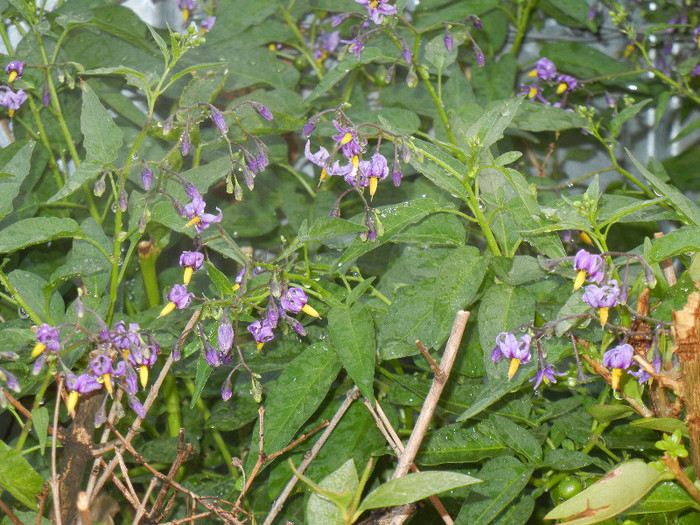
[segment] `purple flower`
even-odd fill
[[[146,413],[145,409],[141,403],[136,397],[136,396],[129,392],[127,392],[128,401],[129,405],[134,412],[138,417],[142,419],[146,417]]]
[[[496,347],[491,354],[491,359],[495,362],[499,361],[501,357],[503,357],[511,360],[508,373],[508,379],[512,378],[515,374],[519,365],[528,363],[531,359],[530,348],[531,337],[527,334],[522,336],[520,343],[511,332],[501,332],[496,338]]]
[[[651,378],[651,375],[647,372],[640,366],[639,367],[637,371],[629,371],[629,374],[638,378],[638,383],[641,384],[647,381]]]
[[[316,126],[317,122],[313,119],[309,119],[303,128],[303,134],[306,138],[307,137],[312,133]]]
[[[365,165],[363,171],[363,163],[360,161],[360,173],[362,178],[368,177],[369,181],[370,195],[373,196],[376,192],[378,180],[383,180],[388,176],[389,170],[386,158],[382,155],[376,152],[372,157],[370,162]]]
[[[213,367],[218,367],[222,365],[219,353],[217,350],[207,343],[205,341],[205,359],[208,364]]]
[[[255,157],[249,155],[245,155],[245,160],[246,164],[255,175],[263,171],[267,167],[268,163],[268,157],[264,152],[259,155]]]
[[[697,64],[690,72],[690,76],[696,76],[700,75],[700,64]]]
[[[310,141],[307,141],[305,148],[305,156],[309,161],[318,166],[323,168],[321,174],[320,179],[321,183],[325,179],[326,175],[337,175],[346,177],[353,172],[353,164],[350,162],[343,166],[341,166],[339,161],[334,161],[332,165],[328,165],[331,157],[327,150],[321,146],[317,153],[313,154],[310,151]],[[348,183],[354,185],[353,181]]]
[[[184,206],[184,210],[187,216],[190,220],[187,224],[188,227],[194,225],[198,232],[200,232],[208,228],[211,223],[219,223],[222,219],[222,211],[217,206],[218,215],[209,214],[204,211],[206,204],[201,195],[197,192],[190,203]]]
[[[335,121],[332,122],[339,133],[332,137],[336,144],[336,148],[340,147],[343,155],[347,158],[359,155],[362,151],[362,148],[355,130],[351,128],[343,128]]]
[[[622,369],[627,369],[632,365],[634,350],[630,344],[621,344],[605,352],[603,356],[603,365],[613,369],[612,374],[611,385],[614,391],[618,387]]]
[[[307,141],[305,147],[305,157],[312,163],[319,167],[325,168],[327,163],[330,158],[330,154],[324,147],[320,147],[319,151],[314,154],[311,153],[310,148],[310,141]]]
[[[558,76],[556,80],[559,84],[557,88],[557,94],[561,95],[561,94],[572,91],[577,88],[578,83],[577,79],[569,75],[562,74]]]
[[[185,251],[180,255],[179,265],[185,269],[184,273],[183,282],[186,286],[190,282],[193,272],[200,269],[204,261],[204,254],[200,252]]]
[[[526,84],[521,86],[521,91],[518,93],[519,95],[526,94],[529,100],[533,100],[535,97],[543,103],[549,105],[549,103],[542,95],[542,90],[539,86],[535,85],[528,85]]]
[[[78,376],[72,374],[67,376],[65,385],[67,389],[81,394],[85,394],[102,388],[102,384],[97,381],[93,375],[87,373],[83,373]]]
[[[144,389],[148,382],[148,371],[156,362],[160,347],[156,345],[157,346],[141,346],[128,353],[128,360],[133,366],[138,367],[141,384]],[[127,374],[127,384],[131,378],[132,383],[136,376],[131,377]],[[131,393],[135,393],[136,389],[131,385]]]
[[[331,19],[331,27],[336,27],[344,22],[351,14],[349,13],[345,13],[343,14],[337,14],[332,16]]]
[[[22,78],[22,74],[24,63],[20,61],[12,61],[7,64],[5,70],[8,77],[8,83],[12,83],[16,79]]]
[[[219,350],[225,354],[231,350],[233,344],[234,334],[233,328],[230,320],[225,310],[218,325],[218,342]]]
[[[177,309],[183,309],[188,307],[194,294],[190,292],[187,292],[187,289],[185,285],[175,284],[167,297],[169,301],[173,303]]]
[[[600,308],[600,318],[602,327],[607,322],[608,314],[608,309],[616,305],[620,295],[620,289],[616,280],[610,280],[607,285],[600,287],[593,285],[587,286],[582,298],[586,303],[595,308]]]
[[[453,46],[454,41],[448,26],[449,25],[445,24],[445,35],[443,40],[444,42],[445,47],[448,52],[452,52]]]
[[[13,117],[15,111],[19,109],[22,104],[27,100],[28,96],[24,90],[20,89],[15,92],[6,86],[0,86],[0,104],[8,108],[8,113],[10,117]]]
[[[247,329],[252,335],[255,340],[258,344],[258,350],[262,348],[263,344],[270,341],[274,338],[273,330],[266,318],[261,321],[257,321],[249,325]]]
[[[537,373],[534,377],[529,380],[529,382],[535,382],[534,389],[536,390],[544,379],[545,384],[556,383],[555,376],[559,376],[566,375],[565,373],[557,373],[555,368],[550,363],[544,362],[542,366],[538,367]]]
[[[224,135],[228,133],[228,128],[225,121],[223,114],[215,107],[213,105],[209,105],[210,111],[210,115],[213,122],[221,132]]]
[[[375,24],[381,24],[384,16],[389,16],[397,13],[397,7],[386,4],[387,0],[355,0],[355,2],[367,8],[369,16]]]
[[[142,184],[145,190],[149,190],[152,184],[153,175],[152,171],[148,165],[144,163],[141,174]]]
[[[537,77],[541,80],[552,80],[557,76],[557,71],[555,66],[548,58],[542,57],[536,62],[534,71],[530,72],[528,76]]]
[[[36,355],[46,349],[53,352],[58,352],[60,347],[59,338],[60,334],[58,328],[51,327],[51,326],[45,323],[37,330],[37,338],[39,342],[31,354],[34,356],[36,351]],[[37,352],[37,348],[39,344],[43,345],[43,348]]]
[[[197,2],[196,0],[178,0],[178,8],[182,11],[183,21],[187,22],[192,11],[196,8]]]
[[[574,290],[579,289],[583,284],[585,280],[599,284],[603,281],[604,275],[603,268],[604,264],[600,255],[592,254],[582,248],[577,253],[574,259],[574,268],[578,273],[574,286]]]
[[[297,313],[301,311],[308,301],[308,297],[300,287],[293,287],[287,289],[285,293],[281,296],[280,301],[282,308],[293,313]]]
[[[364,45],[363,39],[359,36],[349,40],[341,40],[342,43],[350,44],[349,45],[348,51],[356,56],[360,61],[362,52]]]
[[[201,21],[201,26],[203,30],[207,32],[211,30],[215,24],[216,20],[216,16],[210,16]]]
[[[694,39],[700,49],[700,25],[698,25],[695,29],[693,33]]]
[[[318,40],[318,44],[320,48],[326,51],[331,53],[336,51],[340,44],[340,30],[336,30],[331,32],[322,32]]]
[[[123,320],[116,323],[115,324],[111,332],[103,333],[100,334],[102,339],[106,341],[111,341],[115,347],[125,350],[129,350],[131,346],[137,347],[140,346],[140,340],[138,334],[140,328],[137,323],[130,323],[128,332],[125,323]]]

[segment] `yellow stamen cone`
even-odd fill
[[[187,22],[189,17],[189,10],[185,8],[185,9],[182,10],[183,20],[185,22]]]
[[[609,308],[605,307],[606,308],[601,308],[600,311],[599,315],[600,315],[601,326],[605,325],[608,319],[609,315]]]
[[[173,302],[169,302],[162,310],[159,315],[159,317],[163,317],[167,315],[172,312],[175,308],[176,306]]]
[[[537,88],[533,87],[531,87],[528,92],[528,97],[529,99],[533,99],[537,94],[538,92]]]
[[[272,43],[268,45],[268,49],[271,51],[275,51],[276,49],[276,47],[274,43]]]
[[[585,281],[586,276],[586,272],[584,270],[580,270],[577,275],[574,285],[574,291],[578,290],[584,283]]]
[[[376,192],[378,184],[378,179],[375,177],[370,177],[369,185],[369,189],[370,195],[371,196],[373,197]]]
[[[11,71],[8,78],[8,83],[12,83],[16,78],[17,76],[17,72],[15,71]]]
[[[557,88],[557,94],[561,95],[563,93],[567,90],[568,86],[566,83],[560,83],[558,87]]]
[[[359,164],[359,157],[356,155],[354,155],[351,160],[353,168],[356,170],[358,168]]]
[[[75,408],[77,404],[79,397],[79,393],[76,391],[71,391],[68,396],[68,398],[66,404],[68,411],[72,412]]]
[[[535,70],[533,70],[529,72],[527,76],[530,77],[536,77],[537,75],[537,71]]]
[[[346,132],[346,133],[341,140],[340,144],[342,145],[346,145],[347,144],[353,140],[353,136],[350,132]]]
[[[186,285],[188,285],[190,281],[194,271],[193,267],[187,266],[184,271],[183,282]]]
[[[257,344],[257,350],[259,351],[263,348],[264,344],[265,343],[260,342],[258,343]]]
[[[8,113],[10,118],[12,118],[14,114],[15,110],[13,109],[9,109]]]
[[[618,368],[613,368],[612,371],[611,385],[613,389],[613,390],[617,390],[618,388],[621,376],[622,369]]]
[[[139,375],[141,384],[143,388],[145,388],[148,382],[148,372],[149,374],[148,368],[146,365],[142,365],[139,369]]]
[[[511,359],[508,372],[508,378],[510,381],[517,371],[520,364],[520,361],[516,358],[511,358]]]
[[[104,384],[107,391],[111,394],[113,393],[113,389],[110,374],[103,374],[102,379]]]
[[[201,222],[201,218],[197,216],[194,216],[186,225],[186,227],[189,227],[198,223]]]
[[[233,292],[237,291],[240,287],[240,284],[237,283],[233,285],[232,290]]]
[[[325,168],[323,168],[321,173],[320,175],[319,184],[323,182],[325,179],[327,175],[327,172]]]
[[[370,7],[374,9],[376,9],[379,4],[379,1],[377,0],[371,0],[369,3]]]
[[[581,241],[589,245],[593,245],[593,243],[591,239],[588,234],[582,231],[579,234],[579,239],[580,237]]]
[[[311,316],[318,318],[320,318],[320,314],[311,306],[309,304],[305,304],[302,309],[303,312]]]
[[[31,358],[35,358],[41,354],[47,348],[43,343],[39,342],[33,348],[31,354]]]

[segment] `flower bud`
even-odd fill
[[[228,128],[225,121],[223,114],[216,108],[212,105],[210,105],[210,115],[213,122],[221,132],[224,135],[228,133]]]
[[[261,116],[267,120],[270,121],[274,118],[272,114],[268,108],[262,104],[257,102],[251,102],[254,108],[258,113]]]
[[[231,350],[233,343],[234,333],[233,328],[227,313],[224,311],[218,327],[218,345],[221,352],[225,354]]]
[[[106,189],[106,184],[105,180],[106,174],[104,174],[101,178],[96,181],[95,184],[93,188],[93,192],[96,197],[101,197],[104,193]]]
[[[149,190],[152,184],[153,177],[153,173],[149,166],[144,163],[141,175],[142,183],[145,190]]]
[[[119,195],[118,200],[119,209],[123,212],[127,211],[128,205],[128,197],[127,192],[123,189],[122,189]]]

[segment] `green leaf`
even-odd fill
[[[456,312],[469,306],[474,300],[488,268],[487,257],[482,257],[475,247],[463,247],[455,250],[444,260],[438,269],[434,283],[425,280],[400,290],[389,309],[381,329],[379,338],[380,354],[384,360],[418,354],[415,340],[420,340],[426,347],[436,349],[447,340]]]
[[[681,216],[683,221],[696,226],[700,226],[700,210],[697,205],[691,201],[675,188],[667,184],[640,164],[630,151],[626,149],[628,155],[636,167],[658,194],[668,197],[669,201]]]
[[[340,307],[332,308],[328,314],[328,325],[334,347],[344,367],[359,389],[362,395],[370,399],[374,398],[373,384],[376,346],[374,324],[369,309],[361,304],[357,303],[349,307]]]
[[[209,262],[205,261],[207,272],[212,282],[220,293],[222,297],[233,295],[234,291],[233,286],[224,273],[219,270]]]
[[[588,319],[583,320],[580,318],[565,319],[568,317],[589,312],[591,308],[587,303],[582,300],[583,290],[571,293],[566,302],[561,308],[556,317],[563,320],[556,324],[555,331],[557,337],[561,337],[565,333],[573,327],[580,325],[586,326],[591,321]]]
[[[540,56],[546,56],[560,69],[579,78],[589,78],[619,74],[630,70],[630,66],[624,62],[616,60],[608,55],[588,45],[575,42],[558,42],[541,45]],[[616,81],[627,83],[623,76],[622,81]],[[607,83],[615,84],[614,80]]]
[[[30,171],[32,155],[36,142],[30,142],[28,143],[18,143],[6,147],[7,153],[13,152],[12,157],[5,161],[0,168],[4,178],[0,182],[0,220],[13,210],[13,202],[19,193],[22,183]]]
[[[213,367],[207,363],[204,355],[200,353],[197,363],[194,388],[190,404],[190,410],[194,409],[197,401],[201,396],[203,390],[213,370]]]
[[[593,463],[593,459],[586,454],[575,450],[557,449],[552,450],[550,449],[545,452],[542,465],[557,470],[563,471],[580,469]]]
[[[213,62],[207,63],[197,64],[186,68],[173,75],[171,81],[174,82],[180,78],[186,75],[202,69],[219,67],[225,65],[225,62]]]
[[[542,449],[537,440],[529,431],[505,417],[496,414],[492,414],[489,419],[490,423],[488,427],[491,433],[501,441],[516,452],[523,455],[532,463],[538,463],[542,458]],[[483,426],[479,428],[483,433],[487,426]]]
[[[32,419],[33,429],[38,439],[42,456],[44,453],[47,440],[47,435],[49,420],[49,415],[46,407],[39,407],[31,411]]]
[[[651,248],[649,263],[657,263],[665,259],[676,256],[700,251],[700,227],[694,226],[684,226],[661,237],[652,240],[652,250]]]
[[[588,411],[595,419],[601,423],[606,424],[618,419],[623,419],[635,413],[633,409],[624,405],[604,405],[600,404],[589,407]]]
[[[641,501],[626,513],[632,515],[659,513],[664,514],[676,512],[691,508],[697,510],[700,508],[684,488],[672,481],[665,481],[660,483]]]
[[[279,451],[289,443],[303,424],[311,417],[323,400],[340,369],[340,364],[334,352],[325,343],[316,343],[305,350],[285,367],[265,400],[265,452],[269,454]]]
[[[443,34],[439,34],[425,45],[424,49],[425,55],[425,59],[429,62],[436,68],[439,75],[456,60],[459,44],[455,42],[451,51],[448,51],[445,46]]]
[[[454,215],[440,214],[435,214],[427,217],[415,224],[411,225],[403,232],[395,236],[392,241],[396,243],[407,243],[420,245],[424,247],[435,245],[458,246],[463,245],[466,237],[466,232],[464,227],[458,218]]]
[[[165,41],[155,30],[151,25],[147,25],[148,28],[151,34],[162,54],[165,62],[169,62],[170,58],[170,52],[167,45]]]
[[[504,510],[508,508],[509,504],[518,497],[527,484],[535,468],[523,464],[514,457],[499,457],[488,461],[478,474],[483,483],[475,487],[464,503],[455,521],[455,525],[485,525],[489,523]]]
[[[363,64],[367,64],[383,56],[378,48],[369,46],[363,49],[360,60],[353,54],[347,54],[337,65],[334,69],[327,73],[311,92],[304,99],[305,104],[309,104],[321,96],[326,95],[328,91],[338,83],[357,67]]]
[[[46,242],[61,238],[83,238],[83,234],[77,222],[72,219],[64,218],[35,217],[35,218],[23,219],[12,224],[0,232],[0,253],[9,253],[32,245]]]
[[[306,519],[305,523],[309,525],[344,525],[343,516],[341,511],[337,505],[319,495],[314,493],[310,497],[306,507]],[[354,494],[358,490],[359,481],[353,459],[349,459],[343,465],[323,479],[318,485],[320,488],[330,492]]]
[[[43,488],[44,481],[41,477],[21,454],[10,447],[4,441],[0,441],[0,487],[6,490],[19,501],[31,509],[36,509],[36,504],[35,497],[39,495]]]
[[[475,463],[479,461],[506,453],[508,449],[501,441],[487,434],[480,432],[477,427],[463,428],[463,424],[451,424],[428,433],[416,459],[417,464],[430,466],[448,463]]]
[[[617,138],[621,132],[622,125],[634,117],[648,104],[653,100],[648,98],[623,109],[610,121],[610,133],[613,138]]]
[[[688,427],[682,420],[673,418],[646,418],[637,420],[631,422],[630,425],[637,427],[646,428],[670,434],[677,430],[681,432],[681,435],[687,439],[690,437]]]
[[[86,161],[78,167],[74,173],[69,177],[63,187],[55,194],[46,201],[51,203],[61,199],[70,195],[77,190],[84,184],[93,180],[101,173],[101,166],[90,161]]]
[[[587,125],[586,120],[575,113],[570,112],[563,109],[526,100],[520,106],[510,126],[516,129],[536,132],[583,128]]]
[[[451,195],[461,199],[465,192],[462,181],[444,168],[447,167],[459,174],[466,177],[466,167],[453,157],[448,155],[431,144],[417,139],[412,139],[417,150],[429,158],[421,159],[414,156],[410,161],[411,166],[419,172],[426,176],[433,184],[446,191]]]
[[[358,508],[358,512],[369,509],[401,505],[421,500],[431,495],[480,482],[480,480],[470,476],[454,472],[442,471],[424,471],[417,473],[411,473],[399,478],[391,480],[375,489],[366,496]]]
[[[524,95],[515,98],[503,101],[494,105],[484,113],[481,118],[467,129],[466,136],[474,145],[472,152],[471,151],[472,158],[477,158],[484,151],[503,137],[503,132],[511,123],[516,114],[520,105],[524,99]]]
[[[336,265],[340,267],[341,272],[347,270],[357,258],[377,248],[388,241],[392,240],[394,236],[403,231],[406,227],[419,221],[435,209],[436,204],[432,199],[418,199],[393,205],[379,207],[375,210],[384,228],[384,234],[377,237],[375,242],[363,241],[358,238],[352,243],[338,260]]]
[[[546,515],[544,519],[553,520],[576,520],[577,525],[593,524],[618,515],[633,505],[643,497],[658,483],[665,478],[656,468],[640,460],[632,460],[622,464],[591,486],[555,508]]]
[[[48,282],[40,276],[36,274],[25,270],[17,269],[8,274],[8,279],[15,288],[17,292],[34,312],[48,323],[54,325],[58,324],[62,318],[64,313],[64,304],[62,296],[58,292],[50,294],[50,299],[48,301],[44,291]]]
[[[299,231],[298,238],[300,242],[318,241],[322,242],[348,235],[356,234],[363,231],[366,231],[366,227],[340,218],[324,216],[317,218],[311,226],[308,228],[305,221]]]
[[[82,82],[82,88],[83,94],[81,116],[81,128],[84,138],[83,145],[87,153],[86,161],[103,166],[111,164],[115,160],[123,142],[123,133],[116,125],[111,117],[87,82]]]
[[[532,321],[534,315],[535,299],[527,288],[498,284],[489,288],[482,298],[478,313],[479,331],[479,338],[486,357],[490,361],[490,352],[496,345],[495,340],[499,333],[515,330],[518,326]],[[520,335],[516,332],[516,337]]]
[[[560,22],[571,27],[580,28],[586,28],[593,32],[596,31],[595,23],[588,19],[588,13],[589,7],[585,2],[581,2],[577,0],[547,0],[539,7],[546,13]]]

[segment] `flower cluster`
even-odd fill
[[[368,11],[368,15],[372,22],[378,25],[382,23],[385,16],[390,16],[396,14],[397,10],[396,6],[390,5],[388,4],[388,0],[355,0],[355,2],[365,7]]]
[[[113,393],[116,386],[126,393],[130,407],[140,417],[145,417],[145,409],[136,396],[139,381],[144,389],[148,382],[149,371],[156,361],[161,348],[151,335],[142,333],[138,324],[130,323],[127,329],[125,321],[118,321],[111,330],[105,326],[100,332],[97,341],[97,349],[91,353],[87,368],[79,375],[68,372],[66,379],[66,388],[69,392],[67,406],[69,410],[74,410],[80,395],[104,389],[110,397]],[[98,420],[104,416],[98,413]]]
[[[553,62],[546,57],[542,57],[536,62],[535,67],[527,76],[534,79],[535,83],[522,85],[522,89],[520,94],[526,94],[531,101],[536,98],[545,104],[550,105],[549,99],[544,97],[543,92],[543,86],[550,85],[556,85],[555,94],[549,96],[564,96],[564,98],[554,103],[554,107],[564,107],[566,94],[575,90],[579,85],[579,81],[575,78],[569,75],[563,74],[559,74]]]
[[[248,326],[247,329],[251,334],[257,343],[258,350],[262,349],[263,345],[274,338],[273,330],[277,327],[280,317],[296,332],[301,336],[306,336],[306,331],[301,323],[286,313],[289,312],[295,314],[302,312],[314,317],[320,317],[318,313],[312,306],[308,304],[308,297],[301,287],[289,287],[279,296],[279,302],[271,295],[264,317],[260,320],[256,321]]]

